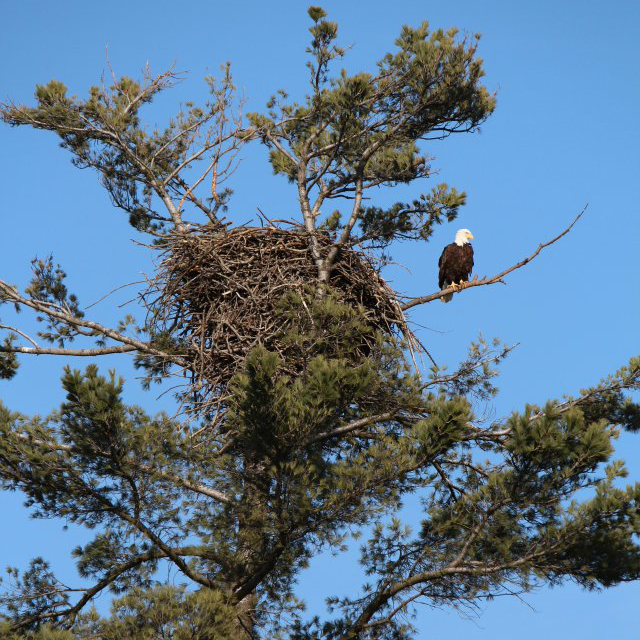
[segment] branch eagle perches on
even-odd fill
[[[585,206],[582,211],[578,214],[567,228],[559,234],[550,240],[540,244],[536,250],[531,254],[515,264],[493,276],[480,278],[476,277],[470,281],[456,287],[450,287],[428,295],[411,298],[400,306],[405,311],[417,305],[424,304],[443,297],[451,293],[477,286],[482,286],[500,283],[504,284],[503,278],[511,272],[524,266],[537,257],[542,250],[564,237],[573,227],[586,211],[588,205]]]

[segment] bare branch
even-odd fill
[[[326,279],[328,279],[332,264],[341,248],[347,241],[355,224],[362,212],[361,207],[363,192],[363,183],[361,175],[356,178],[355,187],[355,197],[350,217],[343,229],[340,237],[334,244],[324,262],[324,269],[323,273],[326,274]],[[323,279],[321,274],[321,280]]]
[[[220,141],[211,142],[206,144],[187,158],[174,169],[163,181],[163,186],[167,185],[185,168],[209,150],[215,147],[231,138],[235,138],[236,132],[228,135]]]
[[[74,349],[64,348],[42,347],[13,347],[7,348],[0,345],[0,353],[19,353],[41,355],[56,355],[79,356],[96,356],[137,351],[137,347],[126,345],[115,346],[96,348]]]
[[[134,350],[164,358],[177,364],[186,365],[187,363],[179,356],[166,353],[152,347],[147,343],[125,335],[98,322],[78,318],[67,311],[59,310],[52,305],[36,300],[22,296],[16,289],[0,279],[0,291],[7,299],[48,315],[72,326],[90,329],[125,345],[129,345]],[[15,348],[19,349],[29,349],[26,353],[55,353],[65,355],[102,355],[98,353],[94,354],[86,353],[84,349],[77,354],[68,353],[69,350],[63,350],[41,349],[37,351],[31,348]],[[123,349],[119,351],[107,351],[107,353],[126,351]]]
[[[300,160],[278,140],[278,138],[272,135],[270,132],[264,131],[263,134],[275,147],[290,159],[293,164],[300,165]]]
[[[153,469],[145,465],[137,465],[144,470],[152,471],[160,476],[180,485],[187,489],[214,499],[225,504],[230,504],[231,500],[226,494],[200,482],[190,480],[170,473],[164,470]]]
[[[88,309],[98,304],[115,292],[129,286],[136,284],[141,284],[145,282],[145,280],[141,280],[139,281],[135,281],[121,285],[113,289],[109,292],[94,302],[84,307],[84,309]],[[163,219],[166,221],[168,219]]]
[[[306,446],[319,442],[330,439],[337,436],[341,436],[352,432],[365,426],[392,419],[396,412],[387,412],[385,413],[359,419],[346,424],[333,430],[317,434],[306,442]]]
[[[38,348],[39,346],[36,341],[27,334],[23,332],[17,328],[10,325],[0,324],[0,328],[6,329],[12,331],[22,336],[34,345],[35,348]],[[7,350],[0,346],[0,352],[13,352],[15,349]]]
[[[462,289],[466,289],[477,286],[495,284],[493,283],[503,282],[502,278],[509,273],[525,265],[532,260],[546,247],[554,243],[560,239],[570,231],[587,209],[588,203],[566,229],[561,233],[547,242],[540,244],[534,252],[519,262],[495,275],[491,277],[485,277],[481,279],[475,278],[469,282],[463,283]],[[451,293],[457,292],[459,288],[449,287],[440,291],[424,296],[414,298],[401,306],[403,311],[418,305],[427,303]]]

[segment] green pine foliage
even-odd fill
[[[233,87],[227,66],[220,83],[208,78],[212,99],[202,109],[189,103],[164,130],[145,130],[140,109],[176,80],[171,73],[143,80],[115,79],[111,87],[92,87],[86,100],[69,95],[59,80],[36,88],[36,106],[2,105],[5,122],[56,131],[78,166],[96,168],[115,205],[128,213],[131,224],[162,243],[163,234],[193,232],[218,224],[232,191],[217,187],[224,159],[249,142],[266,144],[273,170],[296,184],[301,216],[319,276],[307,291],[281,291],[276,313],[295,364],[260,343],[252,348],[212,419],[152,413],[123,401],[123,379],[92,364],[82,370],[66,367],[61,378],[66,400],[47,416],[23,416],[0,403],[0,479],[3,489],[22,492],[35,518],[59,518],[95,532],[92,540],[72,552],[83,587],[61,583],[44,557],[36,557],[26,569],[10,567],[4,582],[0,633],[11,640],[217,640],[268,637],[296,640],[402,640],[417,636],[410,619],[416,600],[435,606],[472,606],[506,593],[524,593],[540,585],[572,581],[593,590],[640,578],[640,484],[623,486],[624,464],[614,458],[614,442],[621,430],[640,431],[640,407],[630,393],[640,388],[640,358],[578,395],[531,406],[489,425],[479,421],[473,403],[494,398],[496,369],[511,347],[481,340],[470,345],[468,357],[452,373],[434,366],[426,380],[416,374],[405,341],[371,328],[361,307],[345,305],[327,283],[335,253],[356,244],[378,250],[399,239],[428,240],[435,225],[455,219],[466,193],[442,183],[408,203],[398,202],[388,208],[361,205],[364,190],[430,177],[430,159],[419,150],[422,142],[476,130],[493,111],[496,99],[483,85],[477,38],[422,26],[403,29],[394,52],[382,57],[375,73],[332,73],[332,64],[346,53],[336,43],[338,27],[313,5],[309,64],[310,92],[302,103],[292,102],[284,91],[273,96],[265,113],[250,113],[248,127],[227,115]],[[114,339],[133,352],[148,381],[166,378],[181,353],[181,342],[170,332],[154,334],[128,316],[113,330],[88,322],[64,283],[65,272],[49,258],[34,261],[34,277],[24,294],[3,282],[0,303],[31,307],[47,326],[39,336],[63,349],[71,340],[96,339],[100,351]],[[316,553],[345,550],[358,537],[364,584],[340,585],[343,596],[328,593],[329,618],[310,617],[296,592],[299,576]],[[193,161],[213,155],[213,196],[199,196],[192,178]],[[15,331],[0,346],[0,377],[11,378],[17,371]],[[418,527],[405,523],[404,501],[412,494],[422,499]],[[91,609],[93,599],[106,590],[115,595],[109,615]],[[336,208],[323,219],[320,208],[327,199],[339,203],[346,197],[353,209]],[[313,238],[329,231],[336,242],[325,252]],[[185,218],[198,212],[205,222]]]

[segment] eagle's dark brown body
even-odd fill
[[[473,248],[471,244],[467,242],[459,246],[455,242],[445,246],[439,260],[439,279],[438,283],[441,290],[449,286],[453,283],[459,284],[462,281],[467,281],[472,271],[474,263],[473,258]]]

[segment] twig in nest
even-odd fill
[[[312,313],[304,302],[304,292],[317,278],[317,268],[309,247],[307,234],[296,229],[284,229],[273,226],[225,228],[221,226],[198,233],[176,235],[168,239],[158,274],[142,297],[149,314],[148,322],[155,335],[174,340],[176,349],[187,354],[192,381],[186,394],[191,394],[190,406],[198,413],[210,416],[224,406],[228,383],[243,365],[247,354],[259,343],[282,357],[288,372],[294,375],[301,371],[308,355],[285,340],[286,325],[279,306],[284,293],[297,291],[302,301],[297,321],[308,326]],[[333,266],[330,285],[339,302],[360,309],[372,331],[362,333],[350,356],[357,361],[376,348],[376,333],[403,334],[415,360],[414,353],[419,344],[408,327],[395,293],[380,276],[366,254],[343,247]],[[334,241],[329,235],[317,234],[318,243],[328,250]]]

